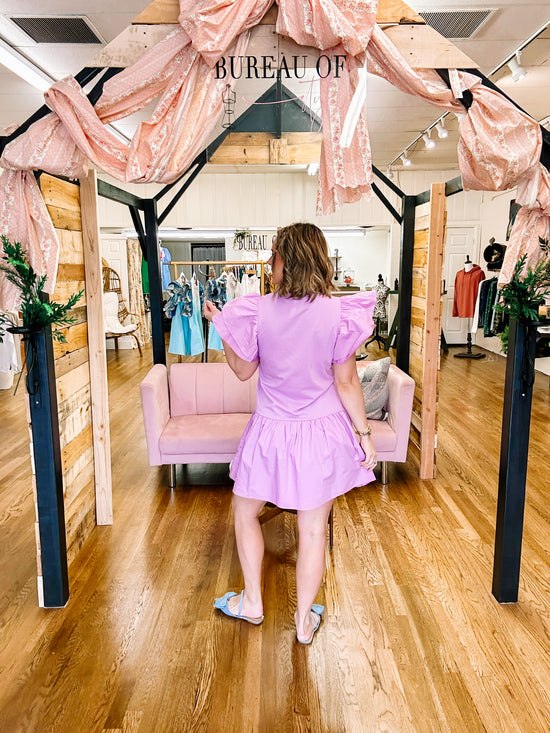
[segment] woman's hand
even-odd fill
[[[220,311],[211,301],[206,300],[204,305],[203,312],[204,317],[210,322]]]
[[[372,469],[376,466],[377,462],[377,457],[375,448],[369,435],[361,435],[360,438],[360,443],[361,447],[365,453],[365,460],[361,462],[362,466],[368,469]]]

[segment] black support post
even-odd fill
[[[529,444],[530,420],[536,344],[536,324],[519,323],[516,319],[510,321],[503,414],[494,561],[492,592],[499,603],[510,603],[518,600],[526,480]]]
[[[45,607],[63,607],[69,599],[62,470],[55,374],[51,328],[33,334],[26,340],[27,384],[29,395],[36,487],[43,589],[43,602]]]
[[[409,369],[411,313],[412,303],[412,284],[414,241],[415,211],[415,196],[407,196],[403,198],[401,233],[401,241],[399,287],[399,320],[397,334],[397,344],[396,365],[408,375]]]
[[[166,364],[166,355],[162,308],[162,288],[160,254],[158,239],[157,205],[155,199],[143,199],[144,210],[146,254],[148,269],[150,294],[153,358],[154,363]]]

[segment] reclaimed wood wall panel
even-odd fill
[[[57,233],[60,245],[58,271],[55,289],[51,296],[54,301],[65,302],[70,295],[81,290],[85,291],[83,296],[72,310],[71,317],[75,320],[70,326],[59,329],[66,338],[66,343],[54,341],[54,352],[62,465],[67,555],[69,566],[95,525],[95,498],[94,494],[95,474],[93,456],[93,442],[88,333],[88,318],[85,263],[82,232],[81,198],[79,185],[43,173],[40,179],[41,190]]]
[[[413,450],[419,460],[421,478],[429,479],[434,477],[437,435],[438,376],[440,351],[442,272],[446,211],[445,188],[443,183],[432,184],[430,202],[417,209],[415,225],[413,265],[413,291],[411,315],[410,356],[410,374],[416,382],[410,440]]]

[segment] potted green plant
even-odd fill
[[[10,242],[6,235],[1,235],[3,253],[0,262],[0,270],[8,280],[20,290],[21,300],[18,308],[21,314],[22,326],[14,326],[10,318],[5,314],[0,313],[0,343],[6,331],[21,334],[25,347],[25,360],[27,368],[26,388],[30,395],[36,395],[40,388],[39,362],[46,349],[45,328],[53,326],[69,326],[76,320],[70,315],[70,311],[82,296],[84,291],[72,294],[65,304],[51,302],[45,297],[44,288],[47,279],[47,275],[38,275],[30,264],[26,252],[19,242]],[[62,342],[66,342],[65,334],[59,330],[53,330],[51,334],[53,339]]]
[[[20,309],[23,327],[15,327],[6,314],[0,314],[0,342],[6,330],[21,333],[25,336],[39,331],[48,326],[69,326],[76,320],[70,316],[70,311],[76,304],[83,294],[83,290],[70,296],[66,304],[51,302],[44,298],[43,292],[47,276],[37,274],[29,263],[27,254],[19,242],[11,243],[6,236],[1,236],[3,252],[0,262],[0,271],[4,273],[5,277],[21,291]],[[52,331],[52,338],[62,342],[66,342],[66,338],[62,331]]]
[[[495,311],[508,314],[510,318],[525,322],[539,321],[539,307],[550,294],[550,261],[548,240],[539,238],[544,258],[534,268],[526,267],[527,256],[523,255],[516,264],[512,279],[501,289],[499,302],[494,307]],[[508,343],[508,328],[500,335],[503,350],[506,354]]]

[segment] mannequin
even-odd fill
[[[455,287],[452,317],[468,318],[467,337],[467,351],[458,353],[454,355],[457,358],[465,358],[480,359],[486,356],[479,352],[472,352],[472,346],[471,325],[475,310],[475,305],[480,282],[485,279],[485,275],[479,266],[473,263],[467,254],[464,264],[463,270],[458,271],[455,278]]]
[[[377,283],[375,290],[377,298],[373,314],[376,326],[374,335],[365,343],[365,348],[375,340],[382,349],[384,346],[384,340],[380,335],[380,322],[387,319],[386,303],[390,289],[384,282],[382,275],[379,273]],[[358,358],[366,358],[365,354]]]

